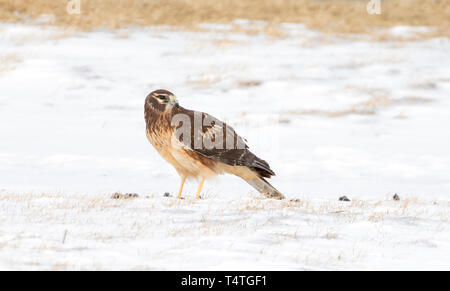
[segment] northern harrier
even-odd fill
[[[180,199],[186,178],[194,178],[200,180],[196,196],[198,200],[205,180],[206,179],[225,173],[233,174],[243,179],[261,193],[270,198],[283,199],[283,195],[264,179],[275,175],[267,162],[259,158],[250,151],[242,138],[236,134],[232,128],[219,120],[205,113],[189,110],[179,106],[176,97],[169,91],[160,89],[152,92],[146,97],[145,106],[146,136],[150,142],[164,159],[174,166],[181,178],[181,184],[178,195]]]

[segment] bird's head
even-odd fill
[[[163,112],[170,110],[175,107],[179,107],[178,101],[172,92],[163,89],[159,89],[152,92],[146,97],[145,105],[145,109],[151,109],[159,111],[162,113]]]

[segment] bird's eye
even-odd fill
[[[158,95],[157,98],[161,100],[164,100],[165,98],[165,96],[163,95]]]

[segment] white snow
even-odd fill
[[[229,31],[230,27],[209,25],[210,32],[191,32],[154,28],[132,28],[115,32],[76,33],[37,26],[0,24],[0,269],[365,269],[450,269],[450,130],[450,42],[445,38],[410,42],[402,41],[371,42],[362,37],[342,38],[325,36],[302,25],[286,24],[282,26],[287,36],[280,39],[265,35],[251,35]],[[165,87],[176,94],[182,106],[207,112],[233,125],[237,132],[246,138],[256,154],[269,162],[277,175],[271,181],[289,200],[282,202],[263,199],[246,183],[235,177],[223,176],[206,183],[203,201],[193,201],[196,183],[188,183],[184,194],[185,200],[163,197],[164,192],[176,193],[180,181],[174,169],[161,158],[146,140],[142,104],[149,91]],[[112,200],[109,196],[115,191],[140,194],[138,199]],[[406,27],[390,29],[394,33],[409,32]],[[399,193],[402,201],[391,201],[393,193]],[[349,197],[351,202],[337,202],[341,195]]]

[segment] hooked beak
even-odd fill
[[[170,100],[169,102],[172,106],[177,107],[179,106],[178,102],[175,96],[170,96]]]

